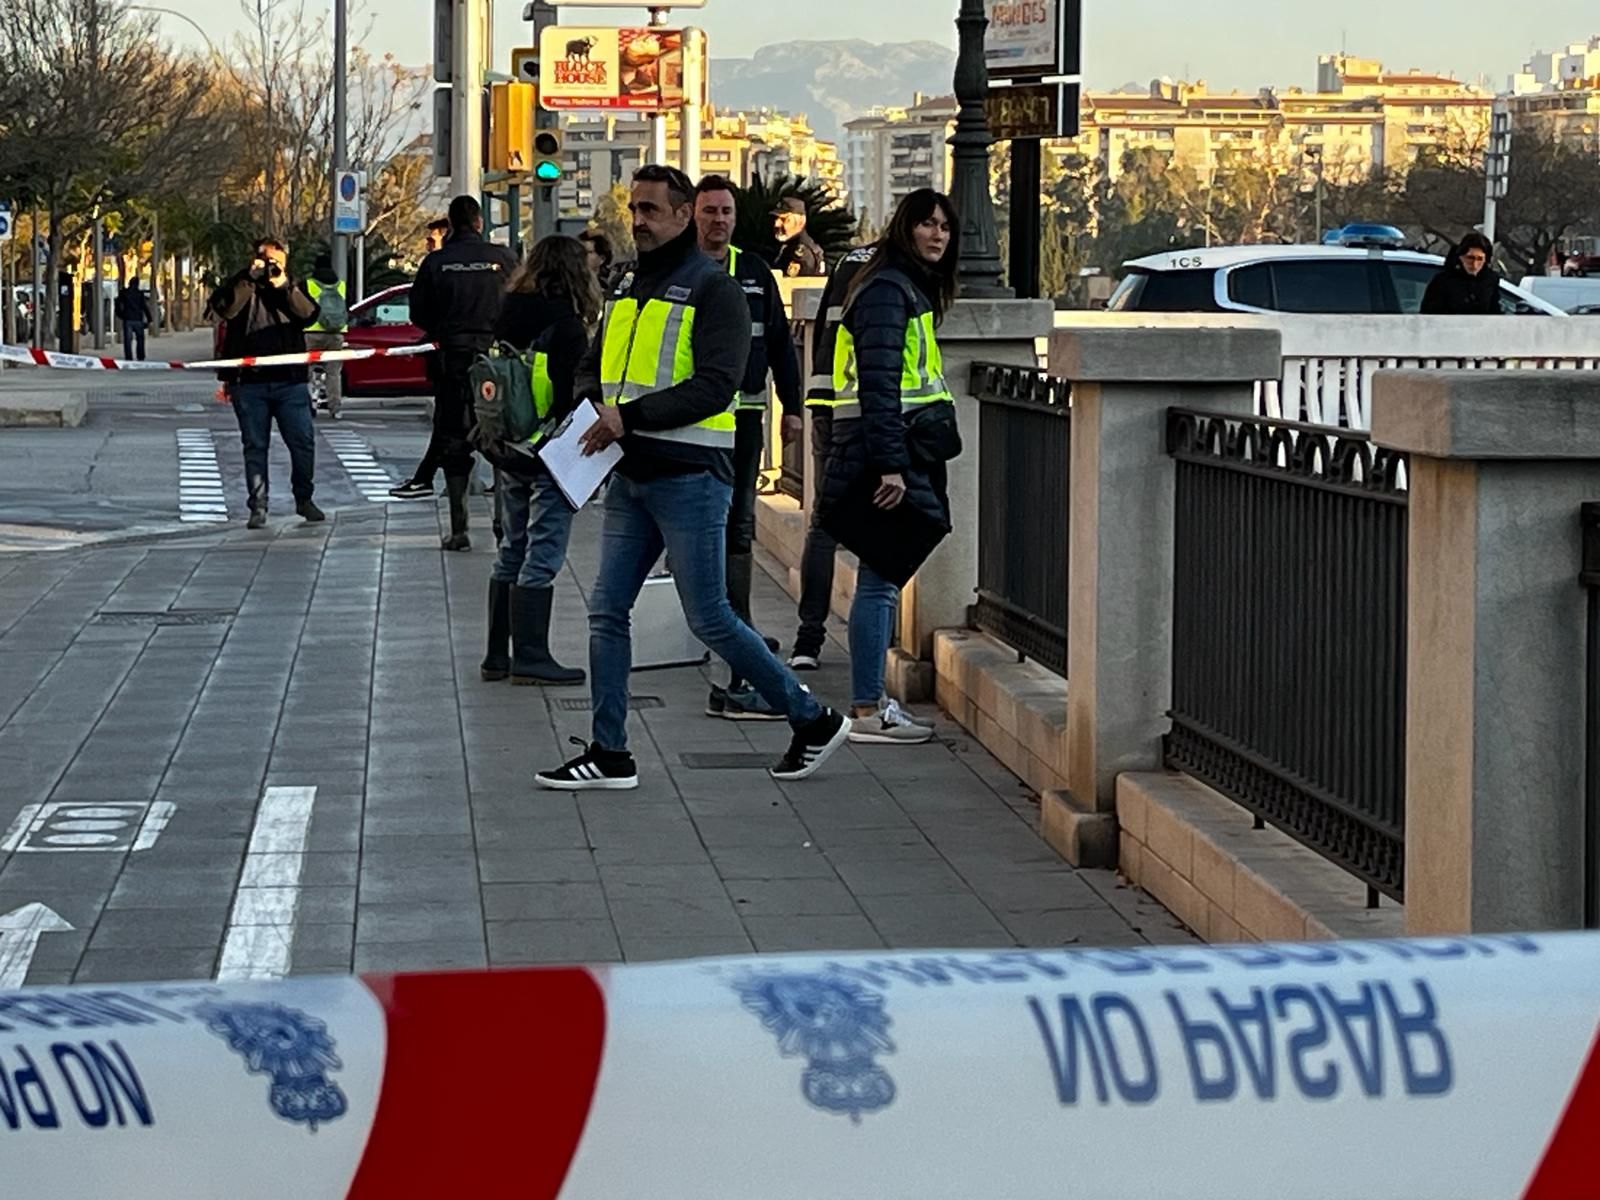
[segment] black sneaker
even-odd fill
[[[625,752],[609,752],[575,737],[568,740],[584,749],[584,753],[556,769],[536,774],[535,781],[538,786],[550,790],[573,791],[604,790],[632,790],[638,787],[637,769],[631,754]]]
[[[405,500],[432,499],[436,493],[433,485],[415,480],[408,480],[389,490],[389,495],[397,499]]]
[[[267,515],[265,509],[251,509],[247,522],[247,529],[253,530],[257,530],[265,528],[267,523]]]
[[[710,691],[705,709],[705,716],[719,718],[725,717],[727,698],[727,690],[718,686],[713,686]]]
[[[782,760],[769,770],[770,777],[782,781],[794,781],[806,779],[816,772],[833,754],[849,740],[851,721],[831,709],[825,709],[818,717],[805,727],[795,732],[789,748]]]
[[[308,523],[318,523],[326,520],[325,513],[312,501],[308,499],[297,503],[296,512]]]
[[[803,650],[797,647],[788,659],[788,665],[792,671],[817,671],[820,666],[820,651]]]

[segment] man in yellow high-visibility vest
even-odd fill
[[[305,282],[306,291],[319,310],[317,321],[306,329],[307,348],[315,350],[337,350],[343,348],[348,319],[346,284],[339,278],[329,255],[324,253],[316,259],[312,274]],[[321,405],[334,420],[340,419],[342,403],[342,363],[321,364],[324,392]]]
[[[676,168],[648,164],[635,173],[630,202],[638,261],[608,299],[598,337],[578,372],[576,394],[601,402],[600,419],[583,435],[587,454],[620,441],[624,456],[607,490],[598,579],[590,595],[592,736],[579,757],[535,776],[539,786],[559,790],[624,790],[638,787],[637,769],[627,746],[628,685],[631,659],[630,613],[646,578],[665,549],[686,617],[693,634],[788,719],[794,732],[789,751],[769,772],[779,780],[806,779],[848,740],[848,720],[817,702],[752,629],[736,616],[726,593],[725,535],[734,482],[735,398],[746,370],[752,335],[750,310],[738,281],[699,248],[693,218],[694,184]]]

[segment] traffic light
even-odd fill
[[[532,173],[535,181],[544,184],[558,183],[564,175],[563,152],[563,138],[561,132],[555,129],[540,129],[535,132],[533,140]]]
[[[533,154],[534,132],[533,127],[535,98],[533,85],[522,83],[495,83],[491,95],[491,139],[489,145],[488,166],[490,170],[518,174],[528,172]]]

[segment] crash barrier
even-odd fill
[[[823,1195],[898,1200],[1122,1200],[1129,1196],[1270,1200],[1372,1196],[1572,1200],[1600,1187],[1600,1070],[1594,1054],[1600,999],[1600,934],[1220,947],[881,954],[704,960],[644,966],[36,989],[0,993],[0,1125],[7,1195],[76,1198],[530,1197],[534,1200],[812,1200]]]
[[[405,357],[428,353],[438,348],[435,343],[400,347],[371,347],[334,350],[315,350],[274,355],[191,361],[193,362],[129,360],[64,353],[31,347],[0,344],[0,360],[35,366],[64,369],[111,370],[206,370],[303,365],[320,363],[343,362],[385,357]]]

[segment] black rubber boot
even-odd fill
[[[451,535],[441,541],[442,549],[449,551],[470,551],[471,544],[467,534],[468,522],[467,494],[470,481],[468,475],[446,476],[446,481],[451,528]]]
[[[583,684],[587,674],[582,670],[562,666],[551,657],[548,645],[554,587],[533,588],[513,587],[510,600],[512,653],[511,682],[518,685],[566,685]]]
[[[512,584],[490,580],[488,594],[488,622],[487,651],[480,668],[481,678],[488,683],[507,679],[511,670],[510,641],[511,637],[511,602]]]

